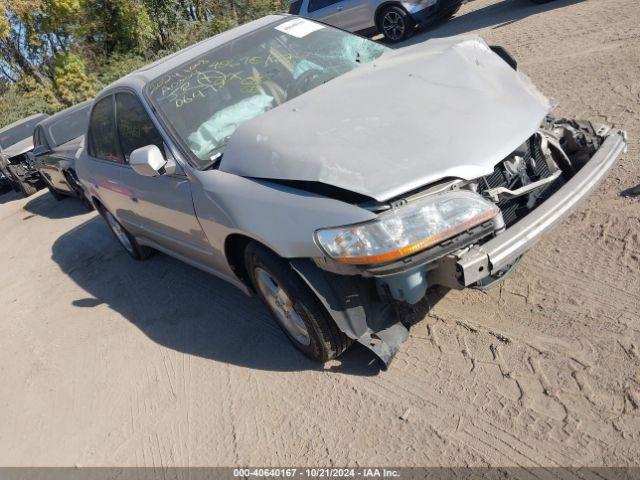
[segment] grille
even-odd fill
[[[524,159],[527,170],[527,174],[532,181],[535,181],[549,176],[550,172],[540,145],[536,136],[532,136],[525,144],[524,152],[518,152]],[[482,194],[487,190],[499,187],[505,187],[510,189],[514,189],[522,186],[522,180],[517,176],[510,178],[502,161],[494,169],[492,173],[483,177],[479,183],[478,192]],[[502,200],[496,205],[501,209],[505,223],[508,226],[516,222],[530,211],[527,206],[528,195],[516,198]]]

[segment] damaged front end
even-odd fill
[[[539,238],[572,212],[600,182],[626,149],[626,133],[606,127],[570,120],[556,120],[548,116],[535,134],[497,165],[490,174],[471,180],[450,179],[390,201],[366,206],[382,216],[429,199],[442,198],[455,192],[466,192],[497,208],[494,215],[478,216],[463,229],[445,237],[427,247],[393,260],[374,263],[347,262],[331,254],[312,260],[291,260],[292,266],[320,298],[342,331],[375,353],[387,366],[408,335],[408,326],[403,323],[401,305],[415,304],[422,300],[430,286],[437,285],[455,289],[468,287],[487,288],[503,280]],[[354,231],[340,238],[343,243],[369,241],[369,237],[354,238]]]

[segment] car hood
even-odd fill
[[[28,152],[34,148],[33,141],[33,137],[28,137],[10,146],[2,151],[3,154],[7,159]]]
[[[378,59],[289,101],[241,125],[230,139],[219,168],[230,173],[255,178],[319,182],[351,191],[382,201],[447,177],[471,179],[490,173],[495,165],[511,153],[531,135],[551,108],[549,100],[542,95],[525,75],[512,69],[476,35],[429,40],[423,44],[387,53]]]

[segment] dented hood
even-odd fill
[[[523,143],[536,129],[552,106],[523,73],[513,70],[477,36],[465,36],[431,40],[423,44],[387,53],[378,59],[287,102],[241,125],[230,139],[220,166],[221,170],[244,176],[269,179],[315,181],[345,189],[382,201],[447,177],[471,179],[490,173],[495,165]]]

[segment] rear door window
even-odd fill
[[[131,152],[139,148],[150,145],[155,145],[164,153],[164,144],[161,136],[139,100],[135,95],[128,93],[116,93],[117,128],[123,153],[126,161],[128,162]]]
[[[111,161],[118,163],[124,163],[124,158],[120,150],[116,130],[113,103],[113,96],[109,95],[96,103],[91,115],[89,134],[89,143],[88,147],[90,155],[96,158]]]

